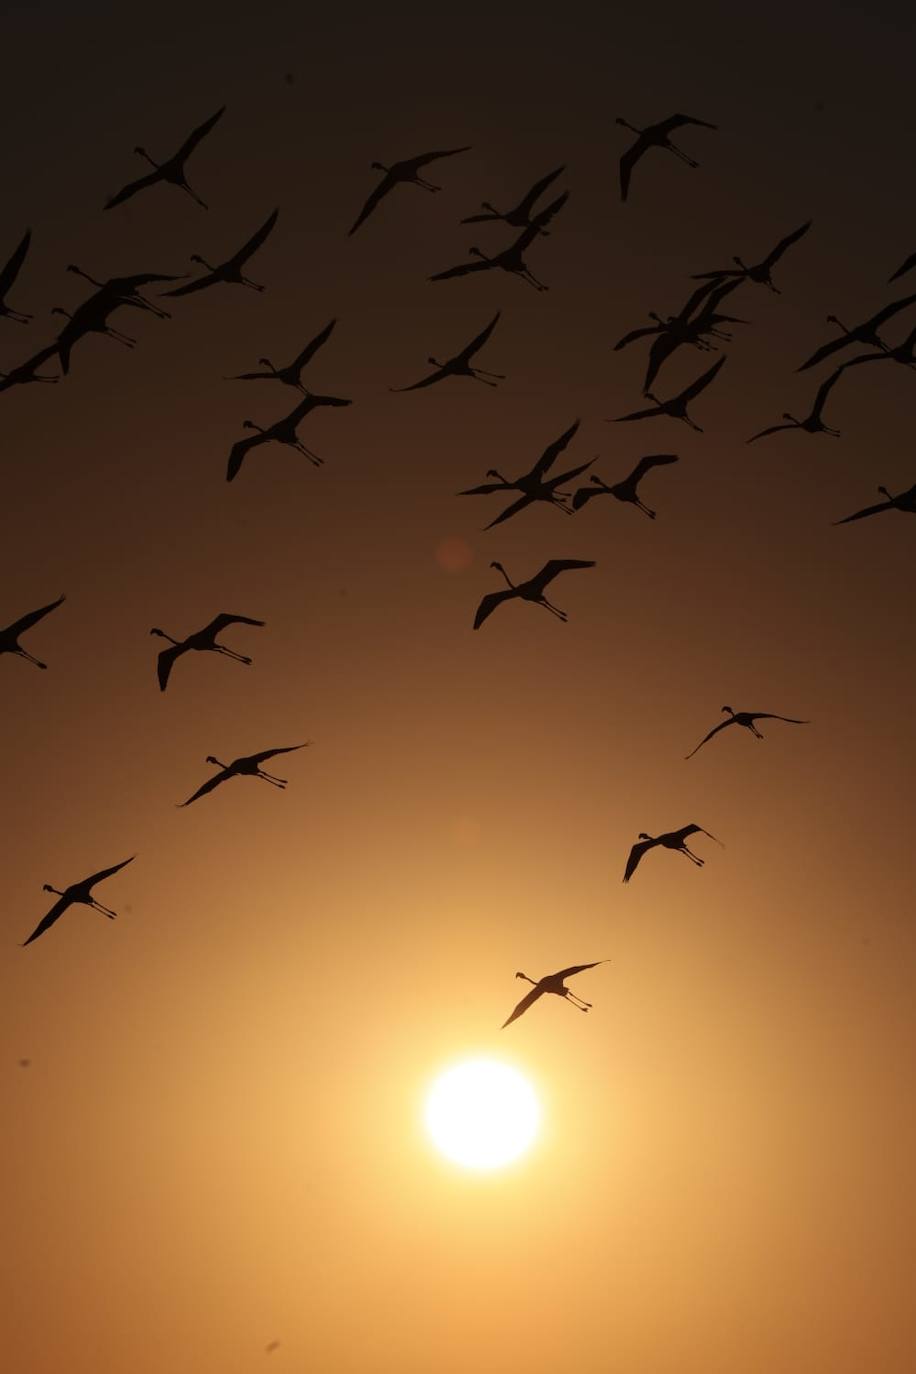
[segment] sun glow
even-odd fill
[[[519,1071],[498,1060],[480,1058],[462,1062],[438,1075],[427,1096],[424,1115],[428,1132],[437,1149],[450,1160],[466,1168],[484,1170],[499,1168],[516,1159],[531,1146],[538,1132],[541,1118],[540,1104],[530,1083]]]

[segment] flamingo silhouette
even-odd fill
[[[244,624],[262,627],[267,622],[240,615],[220,613],[202,629],[181,640],[176,640],[159,628],[152,628],[149,634],[169,640],[173,647],[164,650],[158,655],[157,672],[160,690],[165,692],[173,665],[180,656],[189,651],[211,651],[230,657],[248,666],[253,661],[248,657],[237,653],[218,643],[215,637],[230,624]]]
[[[301,745],[276,748],[261,751],[251,756],[240,757],[225,765],[213,756],[207,756],[206,762],[222,770],[209,779],[189,798],[178,807],[186,807],[232,777],[241,776],[258,777],[281,789],[287,787],[287,781],[270,774],[261,768],[261,764],[273,757],[286,752],[292,752],[309,746],[310,740]]]
[[[554,505],[567,514],[572,514],[559,497],[568,494],[558,491],[562,484],[583,472],[594,460],[576,467],[546,481],[547,472],[578,430],[581,421],[577,420],[556,440],[549,445],[530,471],[513,481],[504,477],[495,469],[489,469],[486,475],[498,479],[495,483],[489,483],[457,493],[461,495],[491,494],[497,492],[515,490],[522,492],[520,497],[484,528],[489,529],[510,518],[536,501],[544,501]]]
[[[477,272],[500,269],[516,276],[537,291],[545,291],[549,288],[535,277],[524,261],[525,252],[543,231],[543,227],[562,207],[568,198],[568,193],[564,193],[541,212],[510,246],[491,258],[475,245],[468,250],[475,261],[460,264],[430,276],[429,281],[439,281],[463,276]]]
[[[694,280],[711,279],[717,280],[734,276],[738,281],[745,280],[766,286],[776,294],[781,294],[780,290],[773,282],[771,276],[772,269],[787,250],[807,233],[814,222],[809,220],[780,240],[767,256],[758,263],[750,266],[746,265],[740,257],[734,256],[733,261],[738,267],[693,274]]]
[[[536,1001],[546,993],[557,995],[583,1012],[587,1012],[593,1004],[584,1001],[565,986],[565,979],[609,961],[602,960],[566,968],[535,981],[521,971],[515,974],[515,978],[527,981],[532,984],[532,988],[516,1006],[502,1026],[503,1029],[523,1014]]]
[[[243,427],[258,431],[252,437],[237,441],[231,449],[227,466],[226,479],[229,483],[236,477],[247,455],[253,448],[271,442],[279,442],[292,447],[305,456],[315,466],[321,466],[324,460],[302,443],[297,434],[298,425],[313,409],[324,406],[342,407],[352,404],[349,399],[307,393],[304,398],[290,413],[265,429],[250,420],[243,421]]]
[[[13,653],[25,659],[41,669],[46,669],[47,665],[27,652],[18,642],[19,636],[36,624],[64,602],[65,596],[61,595],[58,599],[36,610],[26,614],[0,631],[0,653]]]
[[[16,385],[34,383],[56,383],[60,380],[57,376],[53,376],[40,374],[37,370],[44,362],[53,357],[57,356],[58,350],[54,344],[43,349],[36,355],[15,367],[9,372],[0,372],[0,392],[11,388]]]
[[[595,567],[595,561],[568,559],[548,561],[536,575],[521,584],[513,584],[501,563],[493,561],[490,565],[501,573],[508,585],[508,589],[483,596],[476,613],[473,628],[477,630],[500,604],[514,598],[520,598],[542,606],[562,621],[566,621],[568,615],[548,601],[544,593],[547,586],[559,573],[568,570]]]
[[[154,171],[128,184],[108,200],[104,206],[106,210],[124,202],[140,191],[159,182],[171,183],[181,188],[202,208],[208,208],[204,201],[192,190],[185,177],[185,164],[199,143],[212,129],[222,116],[226,107],[224,106],[191,133],[175,154],[162,163],[158,163],[139,145],[133,151],[152,165]]]
[[[711,313],[722,299],[736,289],[740,282],[735,281],[706,283],[694,290],[683,307],[674,315],[663,316],[655,311],[648,312],[649,317],[656,322],[652,325],[639,327],[628,332],[614,346],[614,351],[620,351],[639,339],[653,335],[670,335],[680,343],[699,343],[699,336],[696,326],[697,320],[702,319],[706,327],[699,332],[708,333],[723,339],[731,337],[712,327],[720,320],[724,322],[747,322],[726,316],[715,316]],[[702,304],[703,308],[698,317],[696,313]]]
[[[758,739],[765,738],[755,726],[756,720],[769,719],[774,719],[789,723],[804,724],[810,723],[809,721],[785,717],[777,714],[758,712],[734,712],[731,706],[723,706],[722,711],[728,714],[728,718],[710,730],[693,750],[685,757],[689,759],[707,742],[714,736],[731,725],[738,725],[747,729]]]
[[[627,200],[632,172],[637,161],[652,147],[663,148],[673,153],[692,168],[696,168],[699,164],[671,142],[669,136],[675,129],[690,125],[716,130],[717,125],[682,114],[676,114],[663,121],[640,129],[619,116],[615,122],[638,135],[637,140],[620,159],[619,166],[621,201]]]
[[[98,288],[96,296],[105,295],[116,300],[118,304],[131,305],[154,314],[160,318],[171,318],[168,312],[156,306],[140,293],[139,287],[154,283],[169,282],[179,280],[174,274],[145,273],[111,278],[103,282],[96,279],[76,265],[70,263],[66,270],[81,277]]]
[[[385,175],[369,196],[348,233],[351,237],[373,212],[381,200],[399,183],[410,183],[415,184],[431,192],[438,192],[441,188],[423,179],[419,174],[421,168],[436,160],[454,156],[470,150],[470,145],[464,147],[430,152],[397,162],[388,167],[378,162],[371,163],[372,170],[382,171]]]
[[[485,222],[502,221],[513,227],[526,228],[532,224],[532,212],[537,201],[543,193],[566,168],[562,165],[536,182],[519,202],[510,210],[506,212],[499,211],[489,202],[482,202],[482,209],[487,213],[468,216],[459,222],[463,224]],[[549,231],[542,227],[539,231],[546,235]]]
[[[104,869],[77,883],[71,885],[62,891],[48,884],[43,884],[43,890],[57,894],[60,899],[43,918],[27,940],[23,942],[23,947],[27,946],[48,930],[71,905],[78,904],[86,905],[113,920],[118,914],[99,903],[92,895],[92,888],[96,885],[114,874],[133,861],[136,856],[131,857],[109,868]]]
[[[31,230],[27,230],[9,259],[0,271],[0,317],[8,318],[20,324],[26,324],[34,317],[13,309],[6,304],[5,298],[19,274],[28,252],[31,240]]]
[[[751,443],[759,439],[783,430],[797,428],[811,434],[823,433],[833,437],[840,437],[840,432],[827,426],[822,419],[822,413],[827,397],[844,369],[840,367],[823,382],[817,393],[809,415],[800,421],[787,412],[782,415],[786,423],[770,426],[750,437],[746,442]]]
[[[623,879],[625,883],[630,880],[644,854],[657,845],[682,853],[697,866],[703,866],[705,861],[692,853],[685,841],[688,836],[695,833],[702,833],[713,839],[716,843],[721,844],[712,834],[697,824],[691,824],[673,832],[667,832],[656,837],[641,832],[637,843],[632,846],[627,862]]]
[[[647,472],[656,466],[672,464],[679,461],[679,456],[672,454],[657,454],[646,456],[640,459],[636,466],[626,478],[616,484],[608,485],[598,476],[590,476],[590,482],[595,485],[578,488],[572,499],[573,510],[578,511],[593,498],[602,494],[610,494],[620,501],[633,504],[649,518],[656,519],[656,512],[643,503],[637,493],[638,485]]]
[[[259,358],[258,363],[269,371],[243,373],[227,379],[232,380],[258,380],[263,379],[279,381],[298,390],[304,394],[308,394],[301,380],[301,375],[307,365],[328,340],[336,324],[336,319],[332,319],[301,351],[290,363],[278,369],[268,358]]]
[[[427,387],[450,376],[467,376],[492,387],[497,386],[497,380],[505,380],[505,374],[498,374],[471,366],[471,360],[488,340],[500,318],[498,311],[484,329],[479,333],[458,353],[444,362],[440,362],[433,357],[428,357],[428,362],[438,370],[407,387],[389,388],[393,392],[404,392]]]
[[[645,393],[649,399],[655,402],[655,406],[615,418],[617,422],[632,421],[664,415],[681,420],[698,432],[704,432],[687,414],[687,405],[709,386],[724,364],[727,359],[723,356],[709,369],[677,395],[663,402],[650,392]]]
[[[192,255],[190,260],[208,269],[206,275],[162,294],[171,297],[184,296],[220,283],[231,283],[240,284],[260,292],[266,288],[243,275],[242,268],[269,236],[277,221],[279,210],[275,208],[265,221],[237,252],[224,262],[213,267],[198,255]]]
[[[126,300],[104,291],[99,291],[80,305],[71,313],[60,307],[53,307],[50,313],[64,316],[68,322],[61,331],[52,349],[58,355],[63,375],[69,375],[72,350],[76,343],[90,334],[95,333],[110,337],[124,346],[133,349],[138,341],[118,330],[109,322],[109,317],[118,309],[128,304]]]
[[[848,327],[834,315],[827,315],[827,321],[838,326],[843,332],[840,337],[821,346],[796,370],[801,371],[809,369],[841,349],[853,343],[864,343],[888,352],[887,345],[878,332],[879,328],[895,315],[916,302],[916,293],[891,303],[859,325]]]
[[[916,266],[916,251],[907,257],[901,265],[892,275],[889,279],[889,284],[906,274]]]
[[[910,368],[916,368],[916,328],[915,327],[900,344],[892,347],[885,347],[881,350],[856,356],[844,364],[841,370],[845,371],[860,364],[878,361],[892,361]]]
[[[911,488],[897,495],[893,495],[886,487],[880,485],[877,489],[886,499],[882,502],[862,509],[834,523],[836,525],[847,523],[890,510],[896,510],[916,514],[916,483]]]

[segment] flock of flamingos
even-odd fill
[[[651,340],[642,394],[652,404],[616,418],[619,423],[666,416],[701,430],[687,410],[715,380],[727,360],[723,355],[680,392],[662,399],[652,388],[667,359],[685,345],[707,353],[733,337],[723,326],[748,322],[719,308],[744,284],[758,285],[779,293],[771,275],[784,254],[810,232],[810,219],[782,238],[765,257],[750,265],[736,255],[731,265],[694,274],[698,285],[678,312],[664,316],[650,312],[651,323],[630,330],[615,346],[618,351],[640,340]],[[266,288],[246,275],[248,264],[274,229],[279,213],[276,208],[235,253],[213,266],[197,254],[190,260],[203,271],[190,281],[150,272],[98,281],[73,264],[68,268],[95,288],[72,314],[54,309],[68,320],[55,340],[0,377],[0,391],[26,384],[55,384],[69,373],[73,348],[92,333],[104,335],[131,349],[137,341],[110,323],[114,314],[130,308],[168,319],[169,312],[142,293],[144,288],[170,283],[159,298],[172,300],[230,283],[261,292]],[[547,502],[571,517],[597,496],[609,495],[654,520],[656,514],[639,496],[640,484],[651,470],[678,462],[676,453],[644,455],[629,474],[610,484],[595,474],[573,492],[562,489],[592,466],[590,461],[552,475],[553,465],[577,434],[578,421],[551,443],[528,471],[512,478],[490,468],[487,482],[459,493],[463,496],[511,495],[513,499],[486,528],[502,524],[536,502]],[[846,371],[865,364],[886,362],[916,370],[916,326],[900,343],[890,344],[880,331],[916,303],[916,293],[892,301],[858,324],[848,325],[832,314],[827,320],[837,332],[800,365],[799,372],[845,357],[820,383],[806,417],[784,416],[748,439],[749,444],[787,429],[839,437],[822,416],[832,390]],[[501,223],[518,232],[506,247],[490,256],[474,245],[467,260],[432,275],[433,283],[492,270],[507,273],[540,293],[549,289],[525,262],[569,199],[566,191],[536,207],[566,168],[558,167],[539,179],[511,209],[499,210],[487,201],[461,224]],[[246,435],[231,446],[225,480],[233,482],[253,449],[272,443],[288,444],[318,468],[324,461],[299,438],[299,427],[314,408],[349,406],[349,399],[312,393],[301,380],[310,362],[332,335],[333,319],[289,362],[278,367],[267,358],[232,380],[271,381],[301,393],[295,408],[265,429],[245,420]],[[515,598],[533,603],[562,621],[568,616],[547,597],[547,589],[561,573],[595,566],[591,560],[552,559],[526,580],[513,582],[500,562],[490,563],[507,585],[482,597],[473,621],[475,631],[503,604]],[[187,160],[224,115],[225,106],[194,130],[172,157],[157,163],[142,146],[134,150],[152,169],[124,186],[104,206],[109,210],[161,182],[178,187],[204,209],[208,207],[186,179]],[[178,658],[192,651],[218,653],[247,665],[253,660],[219,642],[218,636],[232,625],[262,626],[265,621],[224,613],[180,640],[155,627],[150,633],[169,642],[157,657],[158,686],[165,692]],[[619,118],[617,122],[637,136],[618,164],[621,200],[629,198],[634,171],[650,149],[665,150],[695,169],[699,164],[670,139],[676,131],[693,127],[713,131],[716,125],[680,114],[640,129]],[[431,164],[471,151],[463,147],[434,151],[390,164],[371,163],[381,176],[348,232],[355,234],[396,187],[410,184],[435,194],[442,189],[422,175]],[[480,332],[452,357],[428,360],[433,371],[397,391],[414,391],[460,376],[495,388],[503,376],[473,364],[500,322],[498,311]],[[94,898],[93,888],[134,861],[132,857],[61,889],[43,885],[59,898],[24,942],[27,946],[47,931],[74,904],[81,903],[112,919],[117,914]],[[307,747],[302,744],[266,750],[225,763],[211,756],[206,760],[217,770],[180,806],[188,806],[233,777],[251,775],[282,789],[288,783],[263,767],[271,758]],[[627,859],[623,880],[628,883],[645,854],[657,846],[680,853],[698,867],[705,862],[686,845],[690,835],[711,833],[694,823],[659,835],[640,834]],[[545,993],[554,993],[585,1012],[590,1006],[566,987],[565,979],[598,964],[575,965],[537,980],[516,974],[533,985],[503,1025],[514,1021]],[[43,670],[47,665],[23,647],[19,638],[64,602],[63,596],[0,629],[0,653],[14,653]],[[25,325],[33,318],[6,303],[26,261],[31,241],[27,231],[0,273],[0,317]],[[725,719],[711,729],[686,758],[733,725],[761,738],[757,721],[809,722],[769,712],[736,711],[725,705]],[[900,494],[878,487],[882,499],[834,523],[844,524],[893,510],[916,514],[916,484]],[[891,283],[916,268],[915,251],[890,276]],[[870,351],[847,357],[847,348],[860,344]],[[54,360],[59,373],[41,371]]]

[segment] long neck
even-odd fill
[[[498,571],[501,573],[510,589],[515,589],[515,585],[510,579],[504,568],[500,564]]]

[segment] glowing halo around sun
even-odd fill
[[[432,1083],[426,1099],[424,1114],[426,1128],[437,1149],[449,1160],[467,1169],[488,1170],[503,1167],[519,1157],[533,1144],[540,1126],[541,1108],[531,1083],[516,1069],[496,1059],[477,1058],[464,1061],[442,1072]]]

